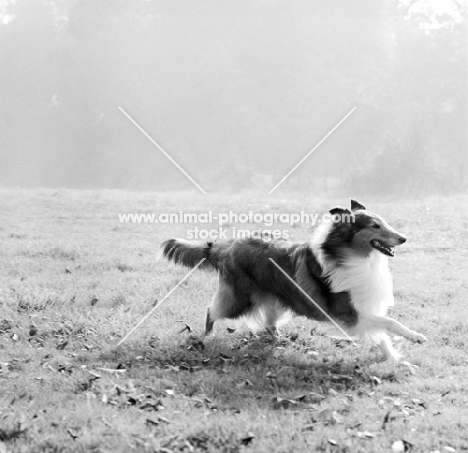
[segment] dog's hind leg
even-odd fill
[[[205,331],[205,336],[207,336],[211,334],[213,330],[214,324],[214,320],[211,318],[210,313],[210,307],[208,307],[206,311]]]
[[[280,335],[278,328],[276,325],[272,325],[274,326],[266,326],[266,328],[265,328],[267,333],[274,337],[279,337]]]
[[[277,322],[278,322],[279,314],[276,306],[275,305],[275,301],[273,300],[266,304],[260,309],[263,309],[264,315],[264,326],[266,331],[271,335],[275,337],[279,337],[279,332]]]
[[[219,281],[219,290],[214,296],[209,307],[208,306],[205,324],[205,335],[208,335],[212,332],[215,321],[228,318],[233,319],[239,318],[247,310],[251,307],[251,303],[247,294],[235,293],[234,288],[220,276]]]
[[[213,296],[210,306],[206,309],[205,332],[205,336],[210,335],[213,331],[214,324],[216,320],[224,318],[223,317],[220,312],[220,290]]]
[[[272,294],[256,292],[251,295],[251,299],[253,307],[247,316],[246,321],[253,326],[257,325],[264,328],[269,334],[275,337],[281,336],[278,329],[279,326],[289,321],[291,317],[290,311],[284,308],[278,300]]]

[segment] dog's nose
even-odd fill
[[[401,236],[400,236],[399,240],[400,244],[401,244],[405,243],[407,239],[405,238],[407,237]]]

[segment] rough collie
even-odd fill
[[[319,226],[310,241],[302,244],[294,244],[253,239],[224,240],[217,242],[193,242],[181,239],[169,239],[161,245],[162,256],[175,263],[193,268],[204,258],[200,268],[216,270],[219,274],[219,288],[207,310],[205,334],[212,332],[215,321],[226,318],[234,319],[242,317],[261,326],[276,336],[278,326],[293,314],[320,321],[328,321],[330,317],[349,334],[377,343],[388,359],[399,360],[399,354],[393,347],[388,334],[400,335],[414,342],[423,343],[427,338],[385,315],[388,307],[394,304],[392,279],[388,266],[388,257],[394,257],[394,247],[402,244],[407,240],[379,216],[369,211],[356,200],[351,200],[351,210],[341,207],[330,209],[331,218]],[[298,286],[309,296],[305,296]]]

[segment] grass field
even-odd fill
[[[123,224],[118,221],[118,212],[225,212],[229,210],[267,212],[324,212],[336,204],[346,204],[348,200],[315,199],[311,196],[251,194],[228,195],[164,194],[105,191],[27,190],[2,189],[1,193],[0,356],[0,452],[351,452],[468,452],[468,394],[467,249],[467,197],[419,199],[402,203],[361,200],[409,238],[391,263],[394,275],[396,303],[390,315],[429,338],[423,346],[397,341],[406,362],[396,367],[383,361],[378,350],[365,345],[358,347],[330,336],[338,332],[300,317],[285,328],[283,337],[275,343],[269,337],[251,335],[244,326],[233,321],[218,324],[215,338],[202,337],[205,309],[217,285],[216,275],[197,271],[119,348],[117,343],[188,271],[156,260],[158,245],[164,239],[184,236],[189,224]],[[310,224],[289,229],[293,240],[305,241],[311,233]]]

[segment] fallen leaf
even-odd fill
[[[76,430],[74,430],[70,428],[67,429],[68,434],[72,437],[73,440],[77,439],[79,436],[79,435]]]
[[[60,350],[64,350],[65,348],[68,344],[68,340],[66,340],[62,342],[57,345],[56,349]]]
[[[8,320],[6,319],[2,319],[0,322],[0,333],[5,333],[13,328],[13,324]]]
[[[204,349],[205,347],[203,341],[199,340],[194,340],[186,349],[190,351],[194,350],[199,351]]]
[[[272,403],[272,407],[275,409],[287,409],[295,405],[297,405],[297,402],[293,400],[279,397],[277,396],[278,397],[274,397]]]
[[[382,424],[382,429],[385,429],[386,428],[386,424],[390,421],[390,411],[388,411],[384,417]]]
[[[192,328],[187,324],[185,324],[184,328],[181,329],[178,333],[180,334],[186,331],[188,331],[188,333],[191,333],[192,332]]]
[[[253,385],[251,381],[247,379],[237,384],[236,385],[237,388],[250,387],[254,386]]]
[[[392,447],[392,452],[395,453],[401,453],[410,451],[412,449],[413,445],[409,442],[403,439],[404,440],[400,440],[393,442]]]
[[[38,330],[36,326],[32,325],[31,324],[29,331],[29,336],[35,336],[37,334]]]
[[[399,440],[392,443],[392,452],[395,453],[402,453],[405,451],[405,447],[403,441]]]
[[[148,425],[152,425],[156,426],[160,424],[159,420],[157,420],[150,418],[146,418],[145,424],[146,423]]]
[[[142,394],[129,394],[127,400],[128,403],[133,406],[138,404],[139,403],[143,400],[145,396]]]
[[[0,428],[0,441],[13,441],[13,440],[18,438],[24,434],[28,428],[24,428],[22,423],[21,422],[17,422],[14,427],[8,428]]]
[[[161,421],[168,424],[175,424],[180,426],[184,426],[182,425],[184,424],[176,422],[172,420],[170,420],[165,417],[159,415],[157,418]]]
[[[358,431],[357,436],[361,438],[374,438],[375,436],[375,434],[368,431],[364,431],[362,432]]]
[[[325,398],[325,396],[323,395],[311,392],[311,393],[300,395],[294,398],[296,400],[302,403],[312,404],[316,404],[322,402]]]
[[[314,415],[313,418],[317,421],[321,421],[326,424],[330,424],[333,425],[337,424],[342,423],[342,416],[340,415],[335,411],[333,411],[329,408],[325,408]]]
[[[144,410],[150,410],[157,411],[162,410],[165,408],[162,404],[161,400],[154,401],[148,400],[145,401],[140,404],[139,409]]]
[[[102,376],[99,374],[95,372],[90,370],[86,370],[91,376],[91,378],[89,378],[94,380],[96,379],[100,379]]]
[[[241,444],[246,446],[250,444],[255,437],[255,435],[249,432],[245,437],[241,438]]]

